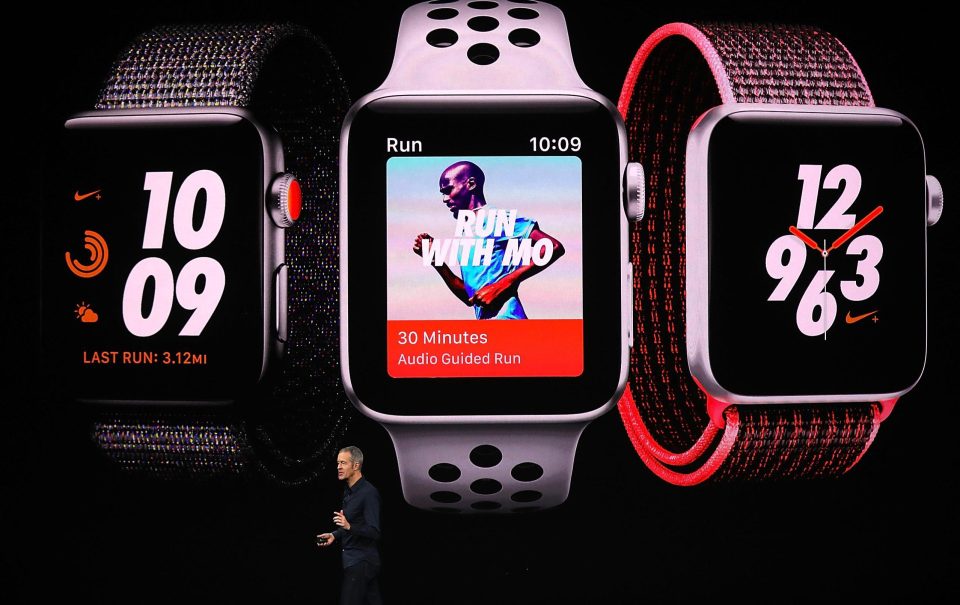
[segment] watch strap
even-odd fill
[[[250,458],[242,451],[247,448],[246,433],[240,423],[226,422],[221,415],[212,414],[205,418],[194,414],[179,417],[173,414],[104,413],[94,425],[94,439],[98,446],[123,470],[168,478],[205,477],[216,475],[238,475],[244,472]]]
[[[527,93],[540,90],[587,89],[576,71],[563,12],[546,2],[522,3],[455,0],[451,2],[421,2],[410,7],[403,13],[392,67],[380,90],[433,91],[442,94],[464,91],[495,93]]]
[[[512,424],[391,424],[386,427],[395,445],[404,496],[412,506],[439,512],[490,512],[501,513],[534,511],[556,506],[565,501],[569,492],[577,444],[587,422],[574,423]]]
[[[651,433],[644,422],[644,417],[628,388],[618,406],[628,436],[642,460],[658,477],[675,485],[688,486],[698,484],[710,478],[759,480],[787,478],[811,478],[841,475],[857,464],[872,443],[880,426],[880,407],[875,404],[837,404],[826,406],[799,405],[729,406],[724,411],[724,425],[721,429],[709,421],[697,441],[684,451],[667,450]]]
[[[287,272],[287,342],[279,369],[267,388],[232,406],[168,409],[156,406],[131,412],[114,405],[101,411],[93,430],[96,443],[124,468],[167,477],[217,476],[267,470],[266,475],[287,484],[307,481],[331,464],[352,412],[340,382],[339,345],[338,153],[340,125],[351,100],[336,63],[326,47],[304,27],[286,24],[214,25],[162,26],[142,34],[119,56],[97,102],[97,109],[236,106],[250,109],[258,120],[274,128],[282,140],[287,171],[296,175],[302,189],[302,213],[295,227],[285,230],[285,261]]]
[[[737,405],[725,408],[721,427],[708,416],[708,397],[689,374],[685,339],[685,157],[687,136],[700,115],[721,103],[771,103],[873,106],[873,99],[859,66],[844,46],[830,34],[809,26],[690,24],[676,23],[659,28],[643,43],[630,68],[618,104],[628,132],[630,160],[641,162],[650,176],[644,221],[631,225],[631,260],[637,280],[634,292],[635,344],[631,352],[629,386],[618,406],[633,445],[647,466],[662,478],[677,485],[691,485],[713,478],[817,477],[842,474],[857,463],[872,442],[880,423],[880,407],[872,402],[845,404]]]

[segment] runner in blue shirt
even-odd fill
[[[526,314],[518,297],[518,286],[525,280],[553,264],[565,252],[562,244],[556,239],[540,230],[537,222],[533,218],[515,217],[512,234],[493,232],[490,236],[476,238],[475,246],[482,248],[485,240],[494,239],[492,254],[486,263],[475,266],[470,264],[460,264],[461,277],[457,277],[445,262],[433,266],[452,293],[468,306],[473,306],[476,319],[527,319]],[[485,176],[481,168],[472,162],[460,161],[446,168],[440,178],[439,185],[444,203],[456,219],[462,210],[476,211],[486,207],[489,221],[497,213],[488,207],[483,192]],[[543,238],[549,240],[553,247],[552,258],[544,265],[515,263],[503,264],[506,249],[510,239],[529,239],[533,245]],[[432,235],[421,233],[415,240],[413,248],[415,253],[422,256],[424,240],[433,241]]]

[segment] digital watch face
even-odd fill
[[[65,133],[59,181],[46,200],[44,255],[44,336],[46,353],[62,373],[66,387],[80,398],[158,400],[230,398],[259,379],[263,360],[262,282],[263,146],[256,127],[239,117],[207,123],[146,125],[131,118],[98,127],[68,125]]]
[[[348,318],[350,383],[360,401],[380,413],[444,415],[578,413],[596,410],[616,392],[620,368],[620,234],[621,223],[619,141],[616,123],[604,105],[579,97],[550,104],[535,99],[525,103],[452,103],[448,96],[440,106],[385,98],[366,105],[355,117],[349,130],[348,235]]]
[[[832,120],[813,114],[803,120],[733,114],[716,125],[710,141],[709,222],[710,267],[709,335],[711,368],[718,383],[730,392],[746,395],[843,395],[896,392],[910,388],[920,376],[925,359],[925,242],[926,220],[923,147],[918,132],[910,123],[893,117]]]

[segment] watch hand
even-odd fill
[[[878,206],[846,232],[834,241],[826,251],[829,252],[840,247],[856,234],[858,232],[883,212],[883,206]]]
[[[828,279],[827,268],[827,258],[829,250],[822,253],[823,259],[823,276],[824,274],[823,293],[822,319],[824,326],[824,339],[826,342],[828,329],[826,320],[827,314],[827,283]],[[826,247],[826,240],[824,240],[824,247]]]
[[[799,229],[795,226],[789,226],[789,232],[795,236],[808,246],[818,251],[822,252],[820,246],[810,237],[804,233]]]

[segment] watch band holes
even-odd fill
[[[502,490],[502,485],[498,480],[487,478],[482,478],[471,483],[470,488],[474,493],[485,495],[490,495],[498,493]]]
[[[470,461],[475,465],[482,468],[490,468],[499,464],[502,459],[502,452],[494,446],[490,445],[478,445],[469,454]]]
[[[542,498],[542,493],[535,490],[523,490],[515,493],[511,495],[511,500],[520,503],[527,503],[536,501]]]
[[[430,31],[427,35],[426,38],[427,43],[435,47],[444,48],[454,45],[459,39],[457,34],[454,30],[443,28]]]
[[[488,65],[494,63],[499,57],[500,53],[497,47],[486,43],[478,43],[470,47],[467,52],[468,58],[477,65]]]
[[[459,502],[462,498],[459,494],[449,491],[437,491],[430,494],[430,498],[436,502],[443,504],[453,504]]]
[[[523,482],[530,482],[535,481],[543,476],[545,470],[539,465],[532,462],[523,462],[513,467],[511,471],[511,475],[515,480]]]
[[[427,13],[427,17],[431,19],[438,20],[448,20],[456,17],[460,13],[456,10],[451,8],[441,8],[432,10]]]
[[[492,31],[499,26],[499,21],[493,17],[485,16],[477,16],[479,17],[474,17],[468,20],[467,24],[469,28],[479,32],[487,32]]]
[[[508,15],[516,19],[521,20],[530,20],[535,19],[539,17],[539,13],[535,10],[526,8],[516,8],[508,10]]]
[[[428,475],[437,482],[448,483],[455,481],[461,477],[461,471],[457,466],[447,463],[439,463],[432,466],[428,471]]]
[[[540,42],[541,38],[539,34],[534,30],[526,28],[521,28],[513,30],[509,33],[508,38],[511,43],[518,47],[525,48],[534,46]]]
[[[479,501],[471,504],[471,508],[484,511],[495,510],[501,508],[501,504],[491,501]]]

